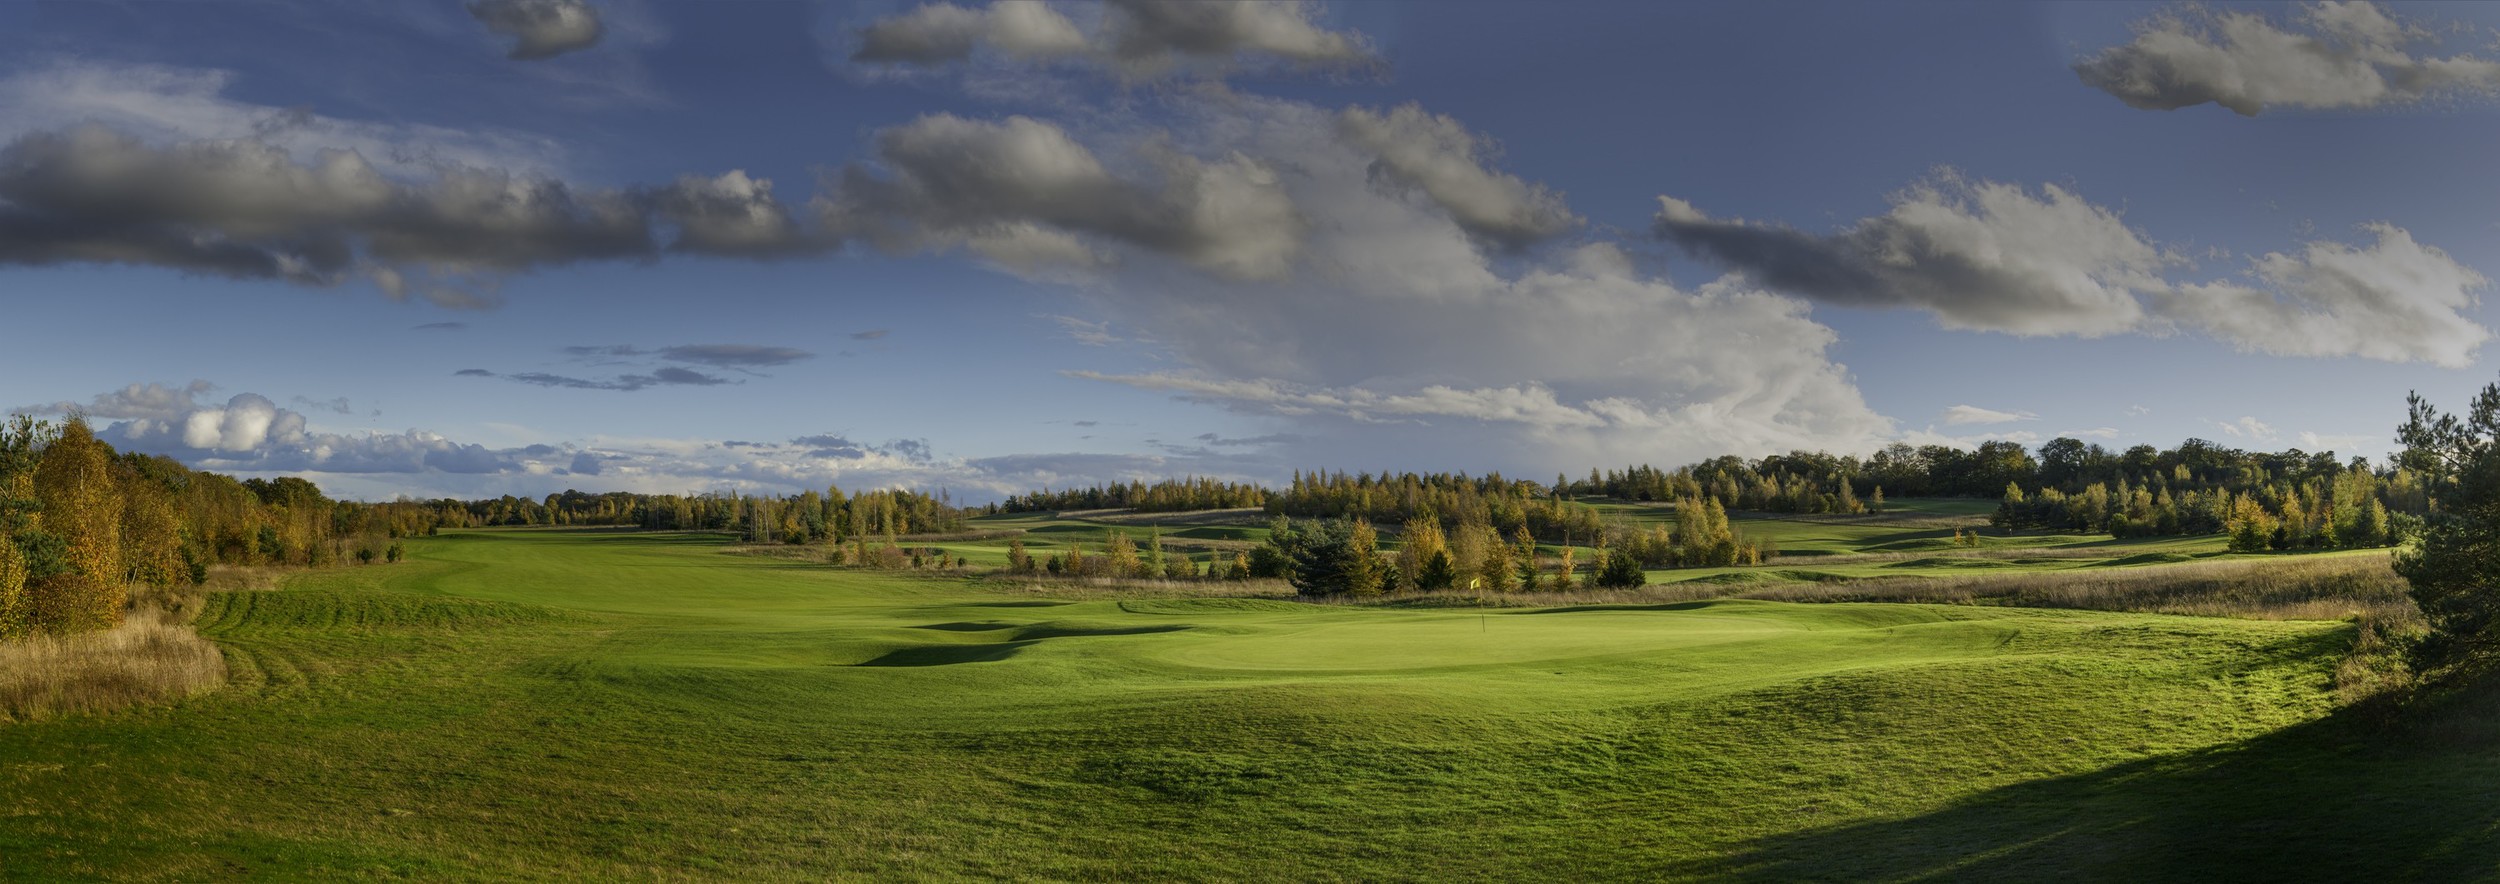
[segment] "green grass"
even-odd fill
[[[1416,610],[1243,599],[1054,599],[1011,587],[870,573],[723,552],[715,537],[514,530],[459,533],[411,544],[412,563],[301,575],[286,590],[214,596],[201,629],[228,651],[235,684],[173,707],[6,726],[0,748],[0,878],[407,878],[1671,879],[1682,878],[2385,878],[2489,874],[2500,857],[2500,768],[2487,738],[2379,743],[2331,709],[2331,671],[2352,635],[2349,625],[1973,607],[1732,601],[1497,610]]]

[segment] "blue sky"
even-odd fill
[[[656,3],[496,0],[467,4],[211,2],[0,6],[0,291],[8,292],[0,409],[92,415],[114,443],[233,473],[302,473],[347,496],[923,486],[978,500],[1026,488],[1193,473],[1273,482],[1293,468],[1498,470],[1533,477],[1626,463],[2072,434],[2114,447],[2203,437],[2239,447],[2384,455],[2408,389],[2454,404],[2490,379],[2486,274],[2500,267],[2500,178],[2487,171],[2500,126],[2500,14],[2480,5],[1847,3]]]

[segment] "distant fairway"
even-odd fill
[[[312,573],[281,591],[218,595],[201,623],[237,671],[233,687],[176,707],[0,727],[0,878],[751,878],[1340,879],[2097,877],[2127,879],[2451,877],[2500,871],[2500,758],[2479,730],[2400,749],[2371,748],[2330,710],[2331,672],[2352,631],[2345,623],[2252,621],[2008,608],[1722,601],[1628,607],[1409,610],[1230,598],[1049,599],[1024,590],[726,554],[711,536],[541,531],[460,532],[411,544],[412,564]]]

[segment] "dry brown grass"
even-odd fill
[[[197,613],[199,593],[174,596],[171,612],[164,604],[172,593],[151,592],[145,605],[127,612],[123,623],[108,630],[65,636],[38,636],[0,644],[0,721],[38,719],[64,713],[95,713],[189,696],[224,684],[228,672],[221,652],[192,628],[188,619]]]
[[[2393,572],[2387,556],[2354,556],[2253,558],[2148,567],[1923,578],[1894,578],[1753,588],[1742,591],[1740,597],[1784,601],[1858,601],[2004,605],[2264,619],[2340,620],[2366,616],[2391,629],[2406,629],[2420,622],[2404,580]]]

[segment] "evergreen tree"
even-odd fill
[[[1609,549],[1602,558],[1600,570],[1595,582],[1598,586],[1610,588],[1634,588],[1646,583],[1646,575],[1637,559],[1629,552],[1619,549]]]

